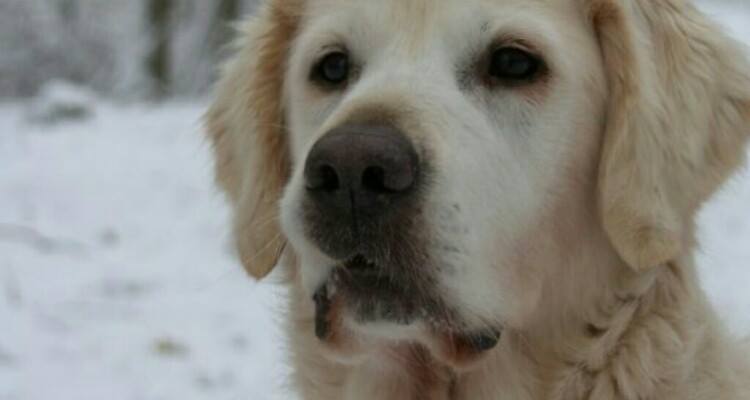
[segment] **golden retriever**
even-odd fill
[[[217,180],[233,205],[234,234],[241,261],[252,276],[262,278],[278,265],[290,287],[288,326],[295,385],[303,399],[560,400],[595,399],[713,400],[750,399],[750,369],[738,343],[723,330],[699,286],[693,261],[696,211],[743,162],[750,125],[750,70],[742,49],[686,0],[269,0],[244,27],[235,57],[225,67],[206,124],[216,157]]]

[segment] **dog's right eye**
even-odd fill
[[[533,81],[543,69],[543,62],[536,56],[523,49],[512,47],[503,47],[492,52],[488,68],[488,74],[494,79],[505,83],[518,84]]]
[[[350,73],[350,63],[349,56],[343,52],[333,52],[322,58],[314,67],[312,73],[312,80],[319,83],[330,86],[340,86],[344,84],[348,81]]]

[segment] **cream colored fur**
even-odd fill
[[[251,275],[261,279],[278,263],[285,270],[291,292],[287,325],[294,366],[294,386],[305,400],[423,399],[428,400],[711,400],[750,399],[750,356],[743,345],[728,336],[700,289],[693,262],[696,211],[743,161],[750,128],[750,70],[743,50],[685,0],[271,0],[244,27],[235,58],[226,66],[206,123],[217,159],[217,180],[233,204],[237,243],[242,262]],[[306,241],[293,216],[299,193],[300,165],[316,137],[371,105],[408,111],[415,140],[429,141],[445,176],[442,192],[435,190],[432,208],[449,199],[469,205],[463,220],[472,230],[487,218],[474,204],[490,204],[513,213],[496,233],[494,223],[476,231],[496,241],[479,244],[455,237],[456,246],[466,249],[465,261],[484,266],[445,280],[445,293],[472,317],[507,323],[501,343],[477,364],[455,369],[432,356],[423,348],[357,330],[340,349],[319,342],[313,333],[314,308],[310,290],[323,279],[320,271],[327,261]],[[550,30],[545,42],[562,79],[535,101],[492,100],[493,112],[461,99],[462,93],[423,81],[432,73],[442,79],[440,68],[409,70],[414,64],[438,65],[450,51],[426,46],[434,32],[461,30],[483,12],[460,14],[475,7],[505,15],[504,23]],[[366,77],[346,96],[330,100],[304,89],[305,59],[322,37],[317,30],[349,22],[364,32],[369,26],[354,17],[392,15],[379,21],[404,47],[389,47]],[[526,158],[532,168],[502,177],[501,166],[488,162],[471,170],[466,160],[508,160],[516,141],[498,142],[498,132],[529,135],[519,126],[532,126],[543,135]],[[472,178],[499,175],[519,193],[475,189]],[[469,126],[476,131],[477,144],[452,142],[451,126]],[[517,125],[509,121],[522,114],[539,115],[539,119]],[[375,33],[367,32],[367,42],[379,43]],[[558,113],[569,117],[566,122],[552,118]]]

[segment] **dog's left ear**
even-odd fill
[[[288,155],[287,133],[284,124],[282,96],[288,51],[296,31],[302,8],[303,0],[266,0],[257,15],[244,24],[235,54],[223,69],[214,100],[206,117],[207,133],[213,148],[216,162],[216,180],[227,195],[233,208],[234,236],[241,262],[250,275],[258,279],[265,277],[277,265],[286,241],[281,231],[279,217],[279,201],[289,176],[290,163]]]
[[[619,254],[633,269],[642,270],[675,260],[693,238],[695,213],[744,160],[746,143],[750,132],[750,70],[746,61],[745,48],[734,42],[686,0],[585,0],[599,40],[610,89],[610,96],[599,177],[599,207],[604,227]]]

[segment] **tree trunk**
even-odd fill
[[[147,72],[151,79],[153,91],[152,95],[157,98],[162,98],[168,95],[170,91],[171,53],[170,45],[171,17],[174,4],[172,0],[148,0],[147,12],[148,26],[151,32],[151,50],[147,57],[146,64]]]
[[[233,31],[230,24],[234,22],[239,18],[241,9],[241,0],[216,0],[217,7],[212,28],[212,51],[215,55],[220,56],[223,49],[233,36]]]
[[[61,0],[58,4],[58,10],[60,15],[65,23],[71,23],[78,19],[80,11],[79,4],[77,0]]]

